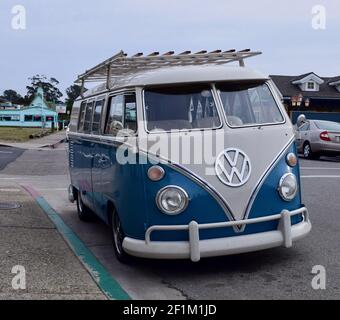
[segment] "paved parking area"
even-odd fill
[[[95,255],[129,294],[132,298],[143,299],[340,299],[340,257],[338,247],[340,240],[340,199],[339,195],[340,177],[340,159],[322,159],[318,161],[301,160],[302,189],[303,200],[310,211],[313,227],[311,234],[306,238],[296,243],[292,249],[279,248],[241,255],[207,259],[195,264],[188,261],[161,261],[137,259],[130,265],[122,265],[115,259],[111,247],[110,230],[100,221],[92,223],[82,223],[77,218],[75,205],[68,202],[67,195],[68,176],[65,150],[61,148],[54,150],[50,150],[41,157],[36,153],[28,151],[0,172],[0,183],[23,181],[32,185],[39,191],[55,210],[59,212],[64,220],[86,244]],[[310,284],[313,278],[312,269],[316,265],[325,266],[327,273],[327,290],[314,290]],[[23,158],[42,162],[40,166],[32,166],[33,169],[16,175],[16,167]],[[60,175],[52,174],[47,177],[40,173],[46,169],[48,163],[51,168],[55,165],[60,167]]]
[[[0,204],[18,203],[21,207],[9,210],[0,209],[0,300],[8,299],[107,299],[90,275],[70,249],[49,219],[33,199],[24,190],[14,183],[1,181],[0,188]],[[19,282],[24,286],[19,289],[12,286],[12,280],[16,275],[11,272],[14,266],[24,267],[25,279]]]

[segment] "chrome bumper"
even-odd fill
[[[126,237],[123,242],[123,248],[128,254],[139,257],[162,259],[186,259],[190,258],[193,262],[199,261],[201,257],[208,257],[228,255],[256,251],[281,246],[288,248],[292,246],[293,241],[299,240],[308,234],[311,229],[311,225],[307,209],[305,207],[292,211],[285,210],[278,214],[258,218],[218,223],[204,224],[199,224],[193,220],[187,225],[153,226],[146,230],[145,241]],[[199,240],[199,230],[217,228],[229,227],[259,223],[275,220],[279,220],[278,230],[247,235],[203,240]],[[189,241],[151,241],[150,236],[153,231],[163,231],[189,230]],[[303,213],[303,221],[292,226],[290,217]]]

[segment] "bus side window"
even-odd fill
[[[124,95],[118,95],[110,97],[108,108],[108,112],[106,124],[105,129],[105,134],[108,135],[116,136],[117,135],[119,131],[123,129],[123,111],[124,99]]]
[[[129,94],[125,95],[125,103],[124,124],[124,128],[128,130],[126,131],[132,131],[134,134],[137,130],[137,118],[136,101],[136,97],[134,93]]]
[[[83,132],[86,133],[90,133],[92,118],[93,114],[93,110],[94,102],[90,102],[88,103],[87,103],[85,115],[84,119]]]
[[[95,103],[95,106],[93,114],[92,131],[93,134],[100,134],[101,119],[101,115],[105,99],[101,100],[100,100]]]
[[[79,114],[78,122],[78,126],[77,130],[78,132],[82,132],[83,131],[84,121],[85,114],[86,108],[86,101],[83,101],[81,104]]]

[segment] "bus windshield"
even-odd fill
[[[264,82],[247,83],[221,83],[216,85],[219,94],[223,105],[223,108],[227,118],[228,124],[233,127],[252,126],[282,123],[284,120],[283,116],[279,109],[269,88]]]
[[[211,89],[210,85],[182,85],[178,86],[146,89],[144,93],[145,107],[145,111],[148,131],[157,131],[161,130],[165,131],[178,130],[208,129],[221,127],[221,123]]]

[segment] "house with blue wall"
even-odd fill
[[[52,128],[52,125],[56,127],[58,120],[58,116],[57,112],[49,108],[44,98],[44,92],[42,88],[38,88],[36,92],[33,100],[29,106],[17,108],[13,106],[6,107],[0,110],[0,126],[15,127],[31,127]]]

